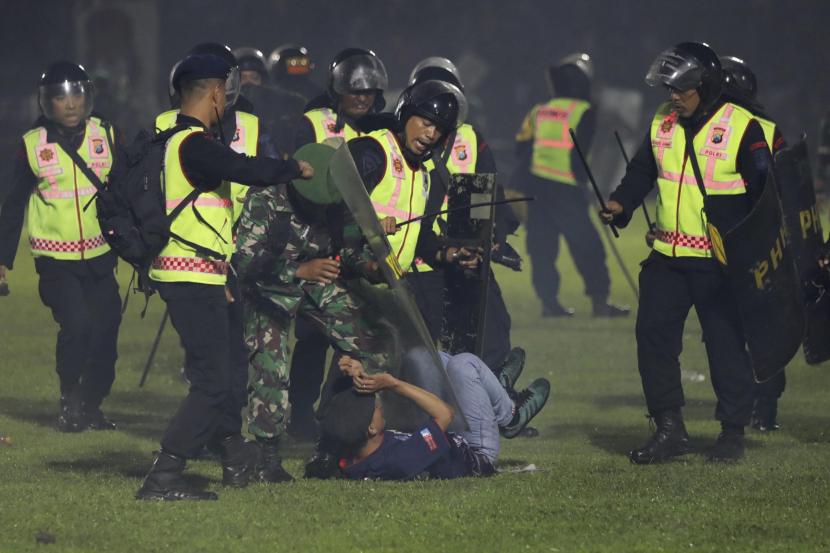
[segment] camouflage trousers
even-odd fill
[[[335,350],[363,359],[372,351],[372,333],[366,321],[361,315],[361,302],[337,282],[325,286],[318,302],[306,294],[293,313],[274,306],[279,303],[276,297],[267,302],[271,307],[245,305],[245,339],[249,349],[249,397],[247,418],[249,431],[256,437],[267,438],[277,437],[283,433],[286,421],[288,402],[290,352],[288,346],[290,325],[294,316],[303,317],[328,338]]]

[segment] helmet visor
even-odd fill
[[[39,105],[44,115],[50,120],[72,128],[89,117],[92,111],[94,103],[94,93],[91,81],[65,81],[60,83],[41,85],[39,89]]]
[[[234,105],[240,94],[241,88],[241,81],[240,70],[238,66],[234,66],[229,73],[225,83],[226,101],[226,108]]]
[[[652,64],[645,78],[645,82],[652,87],[660,85],[681,91],[691,90],[700,87],[702,83],[703,68],[697,59],[675,49],[671,48],[661,53]]]
[[[332,87],[335,92],[342,95],[366,90],[385,90],[388,86],[388,78],[386,70],[380,59],[375,56],[365,55],[355,55],[347,58],[335,66],[331,71]]]

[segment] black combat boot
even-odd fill
[[[727,463],[736,462],[744,456],[744,428],[741,426],[735,426],[726,424],[722,424],[722,430],[717,439],[714,445],[708,453],[706,458],[708,462],[723,463]]]
[[[559,317],[570,318],[574,316],[575,312],[573,308],[562,306],[557,300],[556,302],[545,304],[543,308],[542,317],[544,318]]]
[[[136,499],[147,500],[167,501],[188,500],[215,500],[219,498],[215,493],[196,489],[189,485],[181,476],[186,466],[185,459],[160,450],[157,455],[154,463],[136,494]]]
[[[607,317],[611,318],[622,317],[627,317],[630,313],[630,308],[627,306],[619,306],[608,302],[606,298],[599,299],[594,297],[592,300],[592,315],[595,317]]]
[[[629,459],[636,464],[645,464],[658,463],[674,457],[686,454],[690,451],[689,438],[679,409],[664,411],[655,415],[656,431],[649,440],[642,448],[629,451]]]
[[[257,438],[260,456],[257,468],[257,475],[260,481],[271,483],[279,483],[290,482],[294,480],[293,476],[286,471],[282,465],[279,450],[279,437],[273,438]]]
[[[99,406],[94,406],[90,403],[85,402],[81,404],[81,411],[82,423],[84,427],[93,430],[114,430],[117,428],[116,424],[105,417]]]
[[[240,434],[224,437],[220,442],[221,458],[223,473],[223,485],[236,488],[243,488],[247,486],[258,461],[258,449],[256,444],[245,441]]]
[[[70,394],[60,397],[60,410],[57,422],[58,431],[71,433],[84,431],[86,427],[83,422],[80,400],[73,394]]]

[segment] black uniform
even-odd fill
[[[42,302],[51,309],[53,318],[59,325],[55,355],[62,396],[68,400],[84,402],[86,411],[96,412],[104,398],[108,395],[114,380],[117,355],[117,336],[121,319],[119,294],[114,272],[117,260],[114,254],[109,253],[87,260],[60,260],[47,257],[35,257],[35,267],[39,277],[39,292]],[[12,269],[22,229],[27,204],[38,183],[28,162],[25,144],[21,143],[15,158],[10,190],[0,213],[0,264]],[[42,117],[35,124],[47,128],[47,141],[63,143],[68,149],[77,150],[84,139],[85,123],[74,129],[66,129]],[[120,134],[114,133],[116,139],[113,145],[113,163],[121,156]]]
[[[241,429],[240,399],[231,392],[239,387],[232,384],[243,376],[232,372],[231,347],[241,329],[231,327],[229,307],[223,286],[191,283],[157,282],[158,289],[168,308],[172,323],[179,334],[186,352],[191,385],[188,394],[181,403],[162,440],[162,450],[180,457],[194,456],[212,438],[222,438],[239,433]],[[244,156],[236,153],[205,132],[192,135],[182,142],[180,153],[182,169],[191,184],[201,191],[213,191],[225,180],[255,186],[266,186],[289,180],[301,175],[297,161]],[[197,119],[179,113],[177,123],[185,126],[204,127]]]
[[[737,309],[727,280],[714,258],[670,257],[653,251],[641,265],[639,310],[636,328],[639,368],[649,412],[654,415],[681,408],[685,402],[682,388],[679,358],[681,351],[684,324],[690,308],[694,305],[702,328],[714,390],[718,399],[715,416],[725,428],[742,429],[749,421],[753,395],[752,373]],[[760,125],[752,120],[741,141],[737,161],[737,168],[747,185],[747,194],[735,196],[710,196],[712,212],[717,214],[716,222],[721,232],[726,232],[746,216],[762,190],[772,160]],[[624,212],[615,219],[615,224],[625,227],[635,210],[654,186],[658,174],[649,134],[628,166],[622,183],[609,198],[623,205]],[[697,116],[689,120],[679,119],[679,125],[695,134],[708,122],[708,117]],[[711,108],[710,114],[717,112],[722,102]]]

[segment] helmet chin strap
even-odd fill
[[[223,120],[218,111],[218,107],[214,104],[214,111],[217,118],[217,123],[220,140],[223,144],[227,145],[224,133],[222,124]]]

